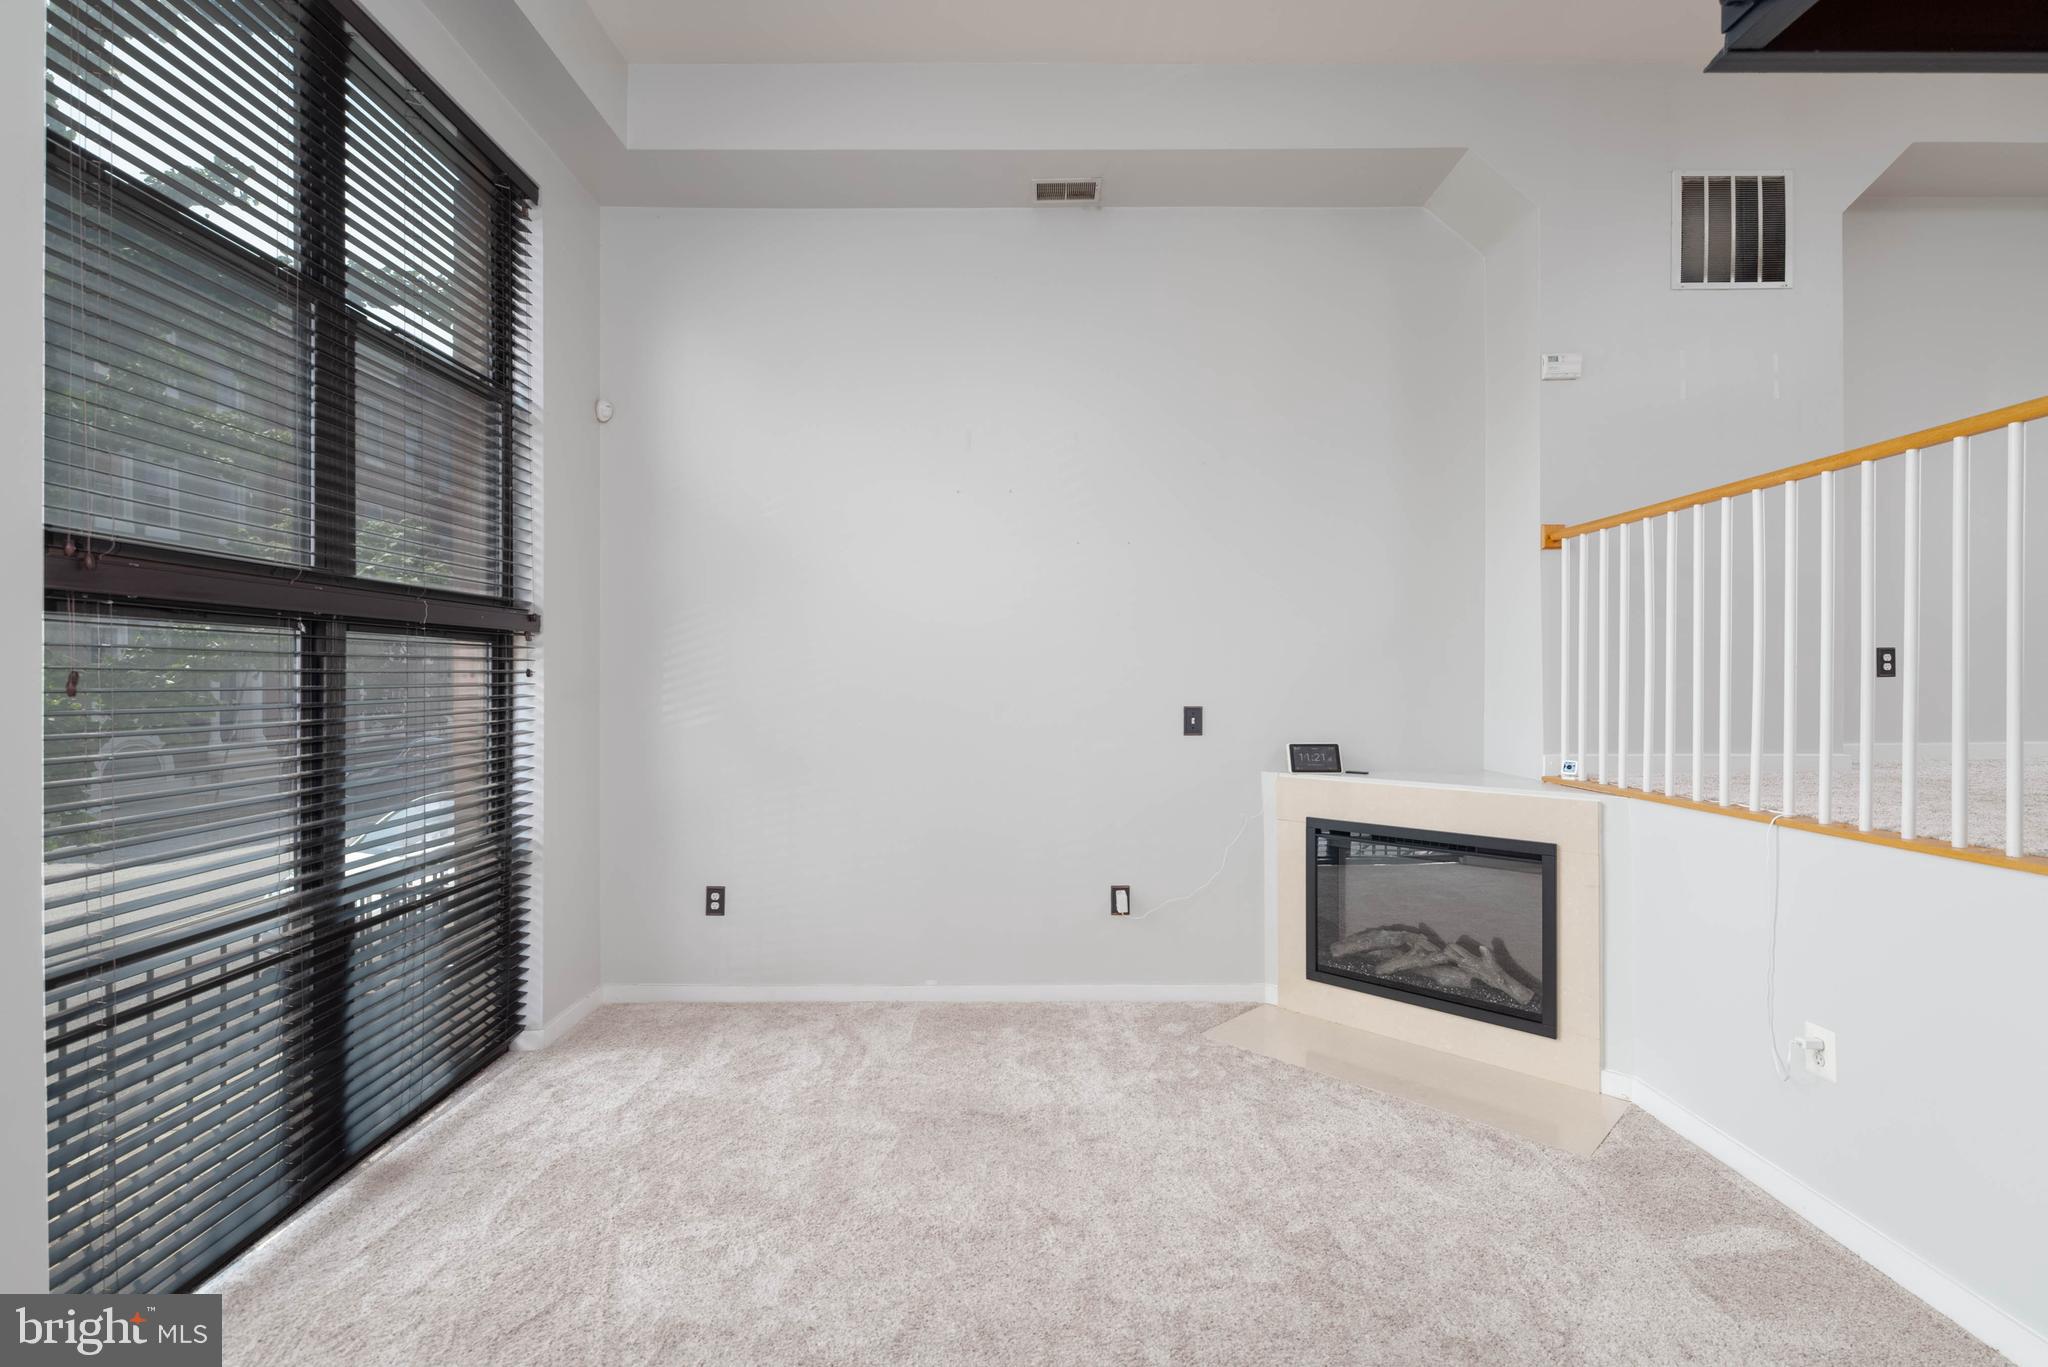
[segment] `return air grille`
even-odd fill
[[[1674,288],[1782,288],[1789,284],[1789,194],[1787,177],[1780,175],[1678,175],[1674,181]]]
[[[1073,203],[1094,204],[1099,201],[1099,182],[1095,180],[1072,180],[1068,181],[1040,181],[1035,183],[1035,200],[1041,204]]]

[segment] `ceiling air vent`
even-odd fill
[[[1035,185],[1035,201],[1040,204],[1060,204],[1067,203],[1092,205],[1099,202],[1099,180],[1038,181]]]
[[[1783,174],[1678,174],[1673,182],[1673,287],[1682,289],[1781,288],[1789,286],[1789,182]]]

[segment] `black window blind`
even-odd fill
[[[533,465],[526,337],[531,183],[349,5],[327,0],[52,0],[48,8],[46,315],[45,947],[52,1286],[63,1291],[164,1291],[193,1285],[502,1051],[520,1027],[528,842]]]

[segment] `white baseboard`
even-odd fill
[[[603,988],[593,990],[561,1011],[539,1028],[525,1030],[513,1039],[511,1047],[516,1051],[535,1051],[557,1043],[571,1032],[604,1000]]]
[[[1602,1070],[1602,1092],[1629,1100],[1679,1135],[1742,1176],[1975,1337],[2023,1367],[2048,1367],[2048,1337],[1996,1306],[1875,1227],[1706,1120],[1628,1074]]]
[[[848,1002],[1237,1002],[1255,1004],[1269,1001],[1269,988],[1263,983],[1237,984],[1138,984],[838,985],[608,984],[601,989],[605,1003],[695,1002],[700,1003]]]

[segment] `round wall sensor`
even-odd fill
[[[614,415],[614,406],[609,400],[599,399],[594,406],[596,419],[601,423],[608,423]]]

